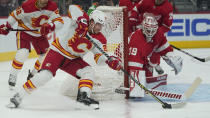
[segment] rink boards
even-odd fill
[[[170,43],[180,48],[210,48],[210,15],[206,13],[207,14],[175,14],[174,17],[173,24],[171,27],[171,29],[166,35]],[[11,32],[6,36],[0,35],[0,61],[4,61],[13,59],[17,49],[16,46],[16,32]],[[52,41],[52,37],[56,37],[54,33],[52,33],[48,35],[49,42],[50,41]],[[33,49],[32,52],[29,57],[36,57],[36,54]],[[0,24],[4,23],[6,20],[6,18],[1,18],[0,20]],[[64,17],[64,22],[69,19],[66,17]],[[16,27],[15,25],[14,28]]]

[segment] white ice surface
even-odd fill
[[[67,74],[61,71],[58,71],[56,77],[48,83],[43,87],[36,91],[32,94],[23,99],[23,103],[21,104],[20,108],[16,109],[11,109],[4,107],[9,103],[9,99],[12,94],[8,89],[8,78],[9,72],[11,65],[11,61],[7,62],[1,62],[0,65],[0,114],[0,118],[210,118],[210,89],[209,91],[210,83],[210,62],[203,63],[193,59],[190,57],[180,52],[175,51],[177,55],[181,55],[184,58],[183,69],[179,75],[175,76],[171,68],[163,62],[161,64],[165,71],[169,74],[168,81],[169,85],[168,86],[172,85],[177,89],[186,89],[179,86],[180,85],[189,85],[198,76],[202,78],[201,90],[197,94],[196,96],[192,96],[193,100],[189,100],[188,104],[184,108],[178,109],[162,109],[161,105],[153,100],[147,101],[129,101],[125,100],[113,101],[106,101],[100,102],[100,110],[91,110],[79,109],[75,103],[75,101],[68,98],[69,97],[62,96],[59,92],[60,85],[67,75]],[[29,59],[25,64],[21,72],[18,77],[17,87],[20,87],[25,81],[28,73],[28,69],[31,69],[36,59]],[[210,49],[187,49],[188,52],[194,55],[201,57],[205,57],[210,56]],[[203,97],[200,96],[204,96],[207,100],[199,100]],[[206,85],[207,89],[203,88],[202,87]]]

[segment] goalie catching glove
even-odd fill
[[[122,68],[120,59],[119,58],[114,56],[110,56],[110,59],[108,60],[106,60],[106,62],[110,68],[114,69],[112,70],[117,70],[118,71]]]
[[[164,56],[163,57],[163,58],[168,65],[170,66],[174,69],[176,76],[182,69],[182,63],[183,59],[179,56],[175,55],[174,54],[173,52],[169,52]]]

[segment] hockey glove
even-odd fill
[[[117,70],[118,71],[122,68],[120,59],[119,58],[114,56],[110,56],[111,58],[111,59],[106,61],[106,62],[110,68],[114,69],[112,70]]]
[[[9,23],[7,21],[6,25],[4,24],[0,25],[0,34],[7,35],[8,34],[10,29],[12,29]]]
[[[78,25],[78,27],[76,29],[76,33],[79,37],[83,37],[86,36],[88,29],[88,25],[87,18],[83,17],[85,16],[82,16],[78,17],[78,18],[76,22]]]
[[[49,33],[55,30],[55,24],[53,23],[46,23],[42,25],[40,31],[42,36],[45,36]]]
[[[173,52],[169,52],[164,56],[163,57],[163,58],[167,64],[173,68],[174,69],[176,76],[182,69],[182,63],[183,59],[179,56],[174,55]]]

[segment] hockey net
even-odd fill
[[[128,24],[127,17],[128,13],[126,8],[120,7],[104,6],[100,6],[96,8],[106,13],[106,22],[102,30],[102,32],[107,39],[107,45],[103,47],[107,47],[103,50],[109,54],[109,55],[113,55],[118,57],[121,59],[122,63],[124,69],[127,70],[127,63],[128,45],[127,47],[128,41],[128,33],[127,35],[128,29],[127,31]],[[92,53],[88,53],[84,58],[95,70],[95,75],[94,84],[91,97],[99,101],[104,100],[120,99],[121,98],[123,99],[127,97],[128,93],[126,94],[119,94],[115,92],[116,88],[123,87],[128,87],[128,78],[124,73],[115,71],[111,69],[106,65],[107,66],[97,66],[95,63],[94,58]],[[61,87],[61,91],[63,95],[65,95],[76,98],[77,93],[78,89],[78,82],[80,81],[74,78],[69,75]]]

